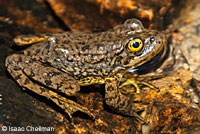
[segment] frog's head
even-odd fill
[[[158,55],[159,55],[164,52],[164,51],[166,48],[166,40],[164,35],[159,32],[155,30],[150,30],[144,29],[138,32],[134,32],[127,35],[124,39],[122,43],[128,60],[127,59],[124,65],[122,65],[122,66],[127,69],[131,72],[132,69],[132,72],[135,68],[149,61]]]

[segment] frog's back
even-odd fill
[[[113,31],[109,32],[91,33],[84,33],[80,32],[74,33],[66,32],[53,34],[53,36],[49,36],[48,39],[33,45],[33,46],[24,51],[25,54],[33,56],[34,54],[43,59],[50,57],[56,57],[58,58],[65,57],[64,61],[75,62],[80,62],[95,63],[101,61],[102,59],[111,57],[120,52],[120,49],[124,46],[122,46],[120,38],[115,35]]]
[[[114,56],[121,52],[123,49],[121,42],[121,38],[117,38],[112,31],[111,32],[89,33],[83,33],[79,32],[75,33],[66,32],[53,34],[53,36],[49,36],[46,40],[40,42],[33,45],[29,48],[24,51],[24,54],[32,57],[32,58],[45,64],[49,64],[63,71],[71,74],[75,79],[79,80],[83,78],[83,77],[92,78],[96,77],[100,78],[105,77],[113,70],[113,66],[111,62]]]

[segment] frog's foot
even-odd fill
[[[140,89],[139,85],[144,85],[154,90],[159,91],[155,86],[149,83],[142,80],[139,80],[135,78],[128,78],[125,82],[120,85],[119,88],[123,88],[125,86],[131,85],[135,87],[136,90],[136,93],[140,93]],[[128,92],[132,94],[135,93],[135,91],[127,89],[126,92]]]
[[[77,111],[80,111],[85,113],[94,118],[94,115],[86,108],[78,104],[73,101],[66,98],[59,94],[59,92],[62,92],[68,95],[73,95],[70,93],[76,93],[74,92],[79,91],[79,85],[77,88],[77,84],[74,83],[75,81],[72,77],[66,76],[66,73],[62,73],[58,70],[54,68],[49,68],[44,65],[38,63],[38,62],[34,61],[30,61],[29,57],[24,56],[24,55],[15,54],[8,57],[7,56],[6,62],[6,66],[8,71],[17,82],[22,88],[28,89],[37,94],[45,97],[49,99],[59,106],[61,108],[67,113],[71,119],[72,117],[71,113],[72,114]],[[66,83],[61,83],[61,85],[58,84],[59,81],[65,82],[69,82],[66,86]],[[72,85],[69,85],[71,81]],[[55,81],[54,85],[53,81]]]
[[[143,118],[136,113],[136,110],[133,103],[132,102],[131,98],[130,98],[127,96],[126,96],[119,91],[119,80],[118,80],[115,78],[108,78],[107,80],[106,78],[105,89],[106,89],[105,100],[106,104],[110,106],[110,108],[116,112],[120,113],[124,115],[135,117],[137,119],[142,123],[146,123]]]
[[[48,36],[44,34],[45,35],[20,35],[14,38],[14,42],[19,46],[24,46],[40,42],[44,40],[48,39]]]
[[[49,40],[53,40],[54,42],[54,37],[58,37],[63,35],[60,33],[43,33],[45,34],[35,35],[30,35],[32,34],[26,35],[20,35],[14,38],[14,41],[16,45],[20,46],[24,46],[29,45],[43,41],[49,39]]]

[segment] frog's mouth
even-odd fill
[[[129,70],[127,71],[130,73],[134,73],[143,74],[148,73],[155,70],[162,64],[164,60],[168,57],[170,50],[168,45],[165,46],[167,47],[163,47],[162,50],[149,61],[141,65],[136,67]]]

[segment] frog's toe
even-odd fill
[[[13,55],[8,56],[5,61],[5,65],[8,69],[9,65],[15,64],[15,60],[12,59],[15,59],[15,55],[17,54],[13,54]]]
[[[49,37],[45,35],[39,35],[41,36],[37,35],[20,35],[14,38],[14,42],[19,46],[23,46],[28,45],[35,43],[37,43],[47,39]]]
[[[144,85],[158,92],[160,91],[158,88],[151,84],[147,82],[141,81],[140,84]]]
[[[85,113],[94,119],[95,119],[95,118],[94,114],[85,107],[80,105],[77,103],[60,95],[52,91],[49,91],[50,95],[51,95],[50,99],[60,107],[69,115],[70,119],[72,119],[72,115],[70,115],[77,111],[81,111],[81,112]]]

